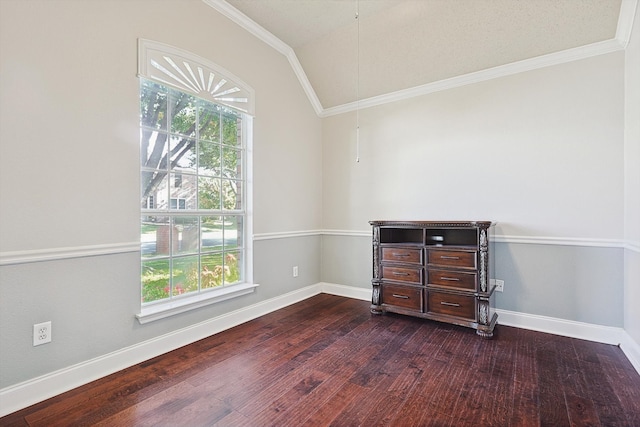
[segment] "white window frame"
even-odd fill
[[[252,202],[253,198],[252,159],[254,100],[254,91],[249,85],[223,68],[205,59],[184,50],[161,43],[139,38],[138,45],[138,77],[157,82],[184,92],[191,93],[203,99],[234,109],[242,114],[242,134],[245,139],[244,168],[243,173],[245,178],[244,251],[244,281],[240,283],[212,289],[192,295],[140,306],[140,312],[136,316],[138,320],[142,324],[157,320],[222,301],[252,293],[259,284],[253,283],[253,253]]]

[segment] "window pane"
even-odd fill
[[[166,156],[168,151],[167,140],[167,134],[154,131],[152,132],[141,129],[141,167],[149,169],[167,169]]]
[[[168,196],[167,191],[167,176],[166,172],[158,171],[141,171],[141,204],[144,209],[166,209]]]
[[[220,107],[214,104],[208,103],[204,101],[200,103],[199,114],[199,128],[200,138],[210,141],[216,142],[220,142]]]
[[[195,136],[196,114],[196,98],[188,94],[176,91],[171,91],[169,98],[170,107],[172,112],[171,117],[170,131],[173,133],[189,136]]]
[[[166,114],[167,108],[167,94],[165,89],[160,85],[142,79],[140,95],[140,115],[141,127],[167,131],[167,118]]]
[[[190,175],[178,173],[171,173],[169,181],[170,185],[170,209],[177,209],[181,210],[188,209],[196,209],[196,178],[194,175]]]
[[[241,165],[242,165],[241,151],[236,149],[223,146],[223,171],[224,169],[223,177],[230,178],[241,179],[242,177]]]
[[[142,270],[141,274],[142,282],[142,301],[146,303],[163,299],[168,298],[170,290],[170,270],[169,259],[158,259],[156,260],[146,260],[142,262]]]
[[[186,172],[191,172],[195,173],[196,162],[195,145],[195,140],[193,139],[182,137],[171,137],[170,143],[171,157],[171,162],[170,169],[179,169]]]
[[[224,278],[223,256],[222,252],[215,252],[210,254],[201,256],[202,269],[201,273],[202,279],[201,287],[204,289],[213,288],[222,286]]]
[[[222,190],[221,188],[222,196],[223,208],[227,210],[238,210],[242,209],[241,199],[238,196],[238,189],[241,184],[240,182],[232,180],[222,180]]]
[[[198,173],[204,175],[220,176],[220,144],[216,143],[201,141],[198,146],[199,152],[199,156]]]
[[[199,258],[196,254],[195,256],[179,257],[174,257],[172,265],[172,296],[176,296],[199,291],[199,282],[198,275],[199,269],[198,260]]]
[[[199,209],[219,210],[221,209],[220,196],[220,179],[208,177],[198,177],[198,183]]]
[[[143,80],[140,91],[141,209],[141,249],[142,303],[162,301],[242,281],[244,273],[243,214],[243,170],[242,115],[225,107],[161,85]],[[165,210],[165,215],[143,215],[151,210]],[[219,215],[223,210],[240,211],[240,213],[226,216]]]
[[[239,140],[240,135],[239,131],[241,128],[239,125],[240,121],[239,117],[229,112],[225,112],[223,116],[223,125],[222,134],[223,140],[222,142],[226,145],[237,146],[241,145]]]
[[[206,216],[201,218],[201,251],[207,251],[222,250],[223,246],[223,232],[222,217],[218,216]]]
[[[184,253],[197,253],[199,249],[199,238],[200,234],[199,227],[199,217],[195,216],[180,216],[175,218],[175,223],[178,233],[177,253],[183,254]]]
[[[158,171],[154,172],[148,172],[144,171],[141,173],[142,187],[142,194],[141,201],[143,208],[150,209],[157,209],[164,210],[168,208],[168,185],[166,172],[162,172]],[[148,202],[153,201],[153,206]]]
[[[224,244],[226,250],[234,249],[240,246],[239,242],[239,238],[242,238],[241,232],[243,225],[242,216],[225,216],[223,225],[224,229]]]
[[[225,263],[223,271],[224,275],[223,283],[226,285],[236,283],[242,281],[241,273],[242,269],[241,270],[242,263],[241,254],[240,250],[226,253],[225,258]]]
[[[170,217],[160,216],[143,216],[141,223],[141,252],[143,257],[154,257],[160,255],[169,255],[172,244],[172,240],[178,236],[174,233],[171,233]]]
[[[141,171],[141,209],[162,209],[166,208],[166,198],[167,200],[166,191],[167,191],[166,184],[166,179],[162,178],[167,176],[165,172],[151,171]],[[164,191],[164,197],[162,196],[161,191]]]

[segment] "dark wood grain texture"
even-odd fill
[[[444,322],[476,329],[479,336],[491,339],[498,315],[494,309],[494,293],[495,285],[491,280],[493,268],[493,251],[489,235],[494,231],[490,222],[449,221],[445,222],[417,221],[370,221],[372,227],[372,298],[371,313],[378,314],[389,312]]]
[[[640,426],[640,377],[618,347],[503,326],[496,327],[494,340],[478,340],[472,329],[389,313],[382,316],[370,315],[368,302],[322,294],[124,370],[0,419],[0,426],[383,426]]]

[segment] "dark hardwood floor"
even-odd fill
[[[68,392],[0,419],[1,426],[213,426],[526,426],[640,426],[640,377],[618,347],[498,325],[493,341],[477,337],[474,330],[398,315],[371,316],[368,302],[322,294]]]

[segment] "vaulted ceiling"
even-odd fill
[[[391,99],[398,94],[431,91],[448,84],[455,85],[470,79],[482,79],[493,73],[509,73],[621,49],[626,45],[637,0],[264,0],[203,0],[288,56],[290,61],[316,109],[320,115],[347,110],[355,104],[374,104],[376,99]]]

